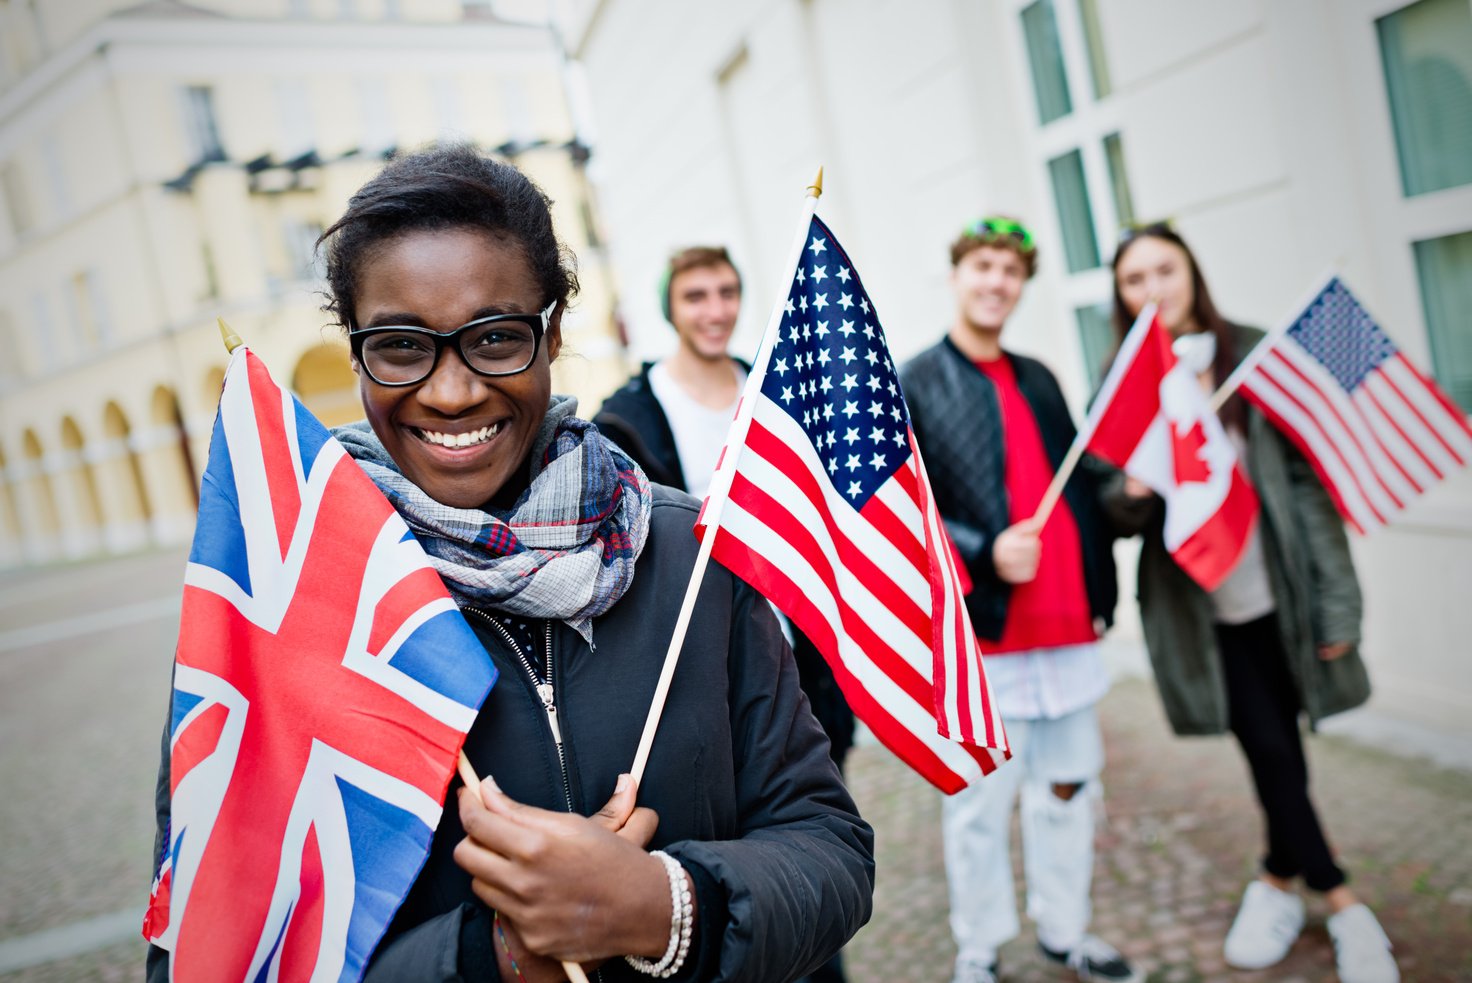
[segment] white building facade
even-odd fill
[[[1121,226],[1168,218],[1194,247],[1224,315],[1267,328],[1283,322],[1323,273],[1336,268],[1414,363],[1430,371],[1464,408],[1472,407],[1472,4],[1465,0],[991,0],[763,0],[741,5],[701,0],[564,0],[566,30],[587,71],[599,132],[594,171],[634,351],[649,357],[674,341],[659,315],[655,286],[665,255],[680,244],[729,243],[746,276],[748,303],[738,335],[740,354],[752,355],[776,291],[804,189],[819,164],[826,166],[826,191],[820,209],[859,267],[898,357],[909,356],[942,336],[952,312],[946,246],[968,221],[991,212],[1019,215],[1038,233],[1042,265],[1004,339],[1009,346],[1047,360],[1079,410],[1109,349],[1110,262]],[[1364,647],[1384,713],[1472,733],[1472,474],[1464,470],[1432,491],[1394,524],[1353,543],[1367,602]],[[1121,605],[1124,634],[1135,630],[1128,588]]]

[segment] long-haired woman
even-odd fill
[[[1220,413],[1260,500],[1260,517],[1236,568],[1215,591],[1205,592],[1174,562],[1164,544],[1162,501],[1144,484],[1120,474],[1106,493],[1106,509],[1120,535],[1143,535],[1138,591],[1145,637],[1164,707],[1175,733],[1186,735],[1233,733],[1246,757],[1265,818],[1267,848],[1258,876],[1248,885],[1224,946],[1226,961],[1242,969],[1261,969],[1284,959],[1302,929],[1305,907],[1293,888],[1297,879],[1326,899],[1340,977],[1349,983],[1377,983],[1399,979],[1388,941],[1373,913],[1354,895],[1333,855],[1312,800],[1299,726],[1363,704],[1371,688],[1359,655],[1361,596],[1342,523],[1328,495],[1302,456],[1242,397],[1232,397]],[[1197,373],[1203,389],[1214,392],[1263,334],[1228,321],[1217,311],[1197,260],[1179,233],[1161,223],[1128,234],[1114,256],[1114,323],[1120,339],[1150,298],[1159,301],[1159,318],[1173,336],[1178,357]]]

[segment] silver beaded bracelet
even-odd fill
[[[670,886],[672,911],[669,942],[663,956],[657,962],[628,954],[623,958],[634,969],[644,974],[663,979],[673,977],[683,966],[689,953],[693,929],[694,914],[691,893],[685,873],[679,862],[663,851],[655,850],[650,853],[664,865]]]

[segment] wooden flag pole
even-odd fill
[[[458,754],[457,771],[467,788],[479,790],[480,781],[473,767],[462,749]],[[228,352],[232,354],[243,345],[243,341],[222,318],[217,317],[217,322],[223,342]],[[571,983],[589,983],[588,978],[579,964],[571,962],[562,962],[563,969]]]
[[[468,789],[473,789],[479,794],[480,780],[463,749],[458,753],[457,770],[462,781]],[[562,968],[571,983],[590,983],[580,964],[572,961],[561,961]]]
[[[1064,487],[1082,456],[1087,439],[1081,432],[1075,439],[1049,486],[1033,517],[1039,532],[1046,523],[1061,496]]]
[[[737,415],[728,434],[725,452],[715,475],[703,509],[706,529],[681,606],[631,770],[634,782],[641,783],[696,600],[717,534],[721,514],[728,497],[738,455],[731,450],[743,446],[785,309],[786,291],[782,291],[774,303],[758,354],[744,389]],[[782,271],[783,283],[789,282],[799,261],[813,214],[822,191],[823,172],[821,166],[813,183],[808,186],[801,220]]]

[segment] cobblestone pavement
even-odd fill
[[[1100,706],[1107,751],[1104,820],[1097,835],[1093,931],[1122,950],[1153,982],[1334,980],[1332,947],[1323,923],[1328,913],[1320,898],[1308,897],[1308,927],[1285,961],[1267,971],[1246,974],[1225,968],[1220,948],[1243,887],[1253,874],[1262,848],[1261,823],[1245,766],[1230,739],[1176,739],[1170,734],[1151,683],[1129,679],[1116,685]],[[1316,737],[1309,744],[1315,802],[1353,887],[1376,911],[1392,939],[1405,981],[1472,980],[1472,775],[1388,754],[1336,737]],[[877,827],[878,863],[875,916],[851,944],[847,955],[851,982],[947,981],[955,951],[949,935],[939,828],[940,796],[877,746],[856,749],[849,763],[850,782],[862,812]],[[1035,936],[1024,918],[1024,934],[1000,950],[1003,981],[1063,980],[1072,978],[1038,956]],[[1014,822],[1013,849],[1019,911],[1023,910],[1020,854]]]
[[[144,904],[152,839],[151,798],[176,615],[158,609],[159,599],[178,595],[183,556],[151,553],[106,563],[0,576],[0,961],[17,940]],[[1221,964],[1220,944],[1260,848],[1260,823],[1244,766],[1228,739],[1173,739],[1149,682],[1130,680],[1117,685],[1101,706],[1108,753],[1105,820],[1099,831],[1095,879],[1095,931],[1124,950],[1154,981],[1310,981],[1334,978],[1322,903],[1309,899],[1309,926],[1285,963],[1261,974],[1234,974]],[[1354,886],[1376,909],[1393,940],[1406,981],[1472,979],[1472,775],[1369,749],[1341,737],[1319,737],[1309,744],[1316,800]],[[874,918],[848,948],[852,983],[948,981],[954,951],[949,936],[939,830],[940,796],[876,745],[856,748],[848,766],[855,797],[878,833],[879,869]],[[111,939],[73,956],[9,973],[0,970],[2,983],[139,979],[144,948],[137,936]],[[1004,980],[1064,980],[1071,977],[1042,962],[1028,928],[1001,952]],[[75,635],[46,641],[45,629],[73,622]],[[111,629],[85,620],[110,610],[121,622]]]

